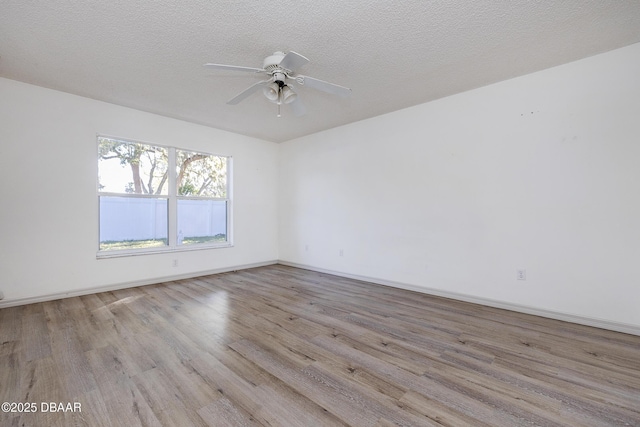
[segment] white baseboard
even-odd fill
[[[142,286],[184,279],[247,269],[277,264],[277,260],[226,267],[211,270],[195,272],[159,278],[155,278],[136,281],[125,282],[111,285],[59,292],[32,297],[13,299],[0,300],[0,309],[8,307],[23,305],[54,300],[117,290]]]
[[[554,311],[496,300],[412,285],[388,280],[320,268],[308,265],[281,260],[272,260],[263,262],[233,266],[178,275],[127,282],[104,286],[59,292],[32,297],[13,299],[0,300],[0,309],[10,307],[98,293],[185,279],[202,276],[278,264],[329,274],[333,275],[427,294],[462,301],[533,315],[630,334],[640,336],[640,326],[636,325]]]
[[[403,289],[446,298],[467,302],[528,314],[589,326],[640,336],[640,326],[636,325],[577,315],[559,312],[528,306],[463,294],[430,288],[420,287],[413,285],[381,279],[325,269],[298,263],[279,260],[278,264],[319,272],[352,279]]]

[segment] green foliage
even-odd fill
[[[188,181],[186,181],[180,186],[178,190],[178,194],[185,196],[197,195],[197,190],[195,186],[192,182]]]
[[[179,166],[177,181],[178,194],[181,196],[199,196],[225,198],[227,185],[227,158],[180,150],[176,150],[177,162]]]
[[[166,189],[169,165],[168,152],[166,148],[108,138],[99,137],[99,161],[106,161],[117,158],[123,168],[130,168],[132,180],[121,189],[115,189],[116,192],[143,194],[167,194]],[[176,149],[176,164],[177,174],[176,187],[180,196],[196,196],[222,198],[227,198],[227,158],[202,153],[192,152]],[[99,183],[99,188],[104,189],[103,185]]]
[[[118,190],[126,193],[147,194],[164,194],[164,187],[167,181],[168,161],[168,156],[167,149],[144,144],[118,140],[109,138],[100,137],[98,149],[99,151],[99,160],[104,161],[112,159],[118,159],[120,164],[124,168],[129,167],[132,174],[132,180],[125,188]],[[99,187],[104,188],[104,186],[99,183]]]

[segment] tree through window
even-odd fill
[[[100,207],[100,251],[133,250],[148,248],[177,248],[184,245],[229,245],[228,220],[230,209],[228,168],[230,161],[228,157],[153,145],[105,137],[98,137],[98,192]]]

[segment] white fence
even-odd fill
[[[168,203],[166,199],[122,197],[112,197],[102,196],[100,200],[100,241],[144,240],[149,239],[166,239],[168,234]],[[213,236],[219,234],[226,234],[227,210],[225,201],[199,200],[178,200],[178,235],[184,237]]]

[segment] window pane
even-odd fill
[[[177,187],[179,196],[227,198],[227,158],[199,153],[180,150],[176,150]]]
[[[216,200],[203,200],[179,199],[177,203],[178,211],[178,244],[214,243],[227,241],[227,202]]]
[[[101,137],[98,137],[99,158],[98,163],[98,187],[100,192],[163,195],[168,195],[167,175],[168,169],[168,156],[166,148]]]
[[[100,250],[132,249],[167,246],[168,233],[168,202],[166,198],[156,198],[116,197],[100,196]]]

